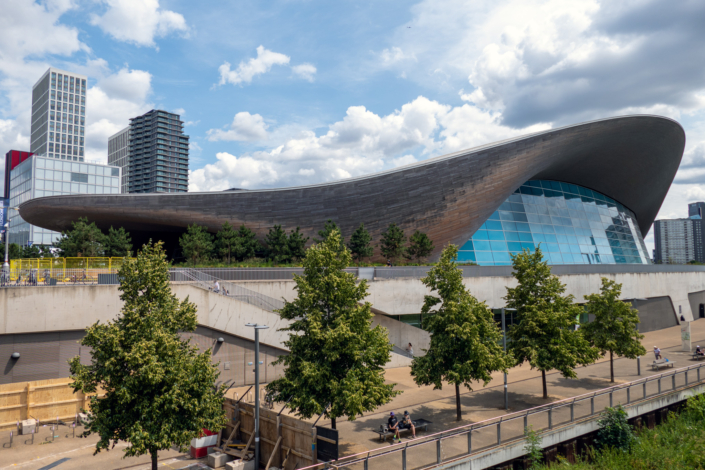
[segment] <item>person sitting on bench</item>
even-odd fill
[[[404,415],[403,416],[402,421],[399,426],[400,429],[410,429],[412,433],[412,438],[415,439],[416,437],[415,431],[415,427],[408,412],[409,411],[404,411]]]
[[[697,346],[696,347],[695,354],[701,356],[705,356],[705,351],[702,350],[699,345]]]
[[[662,358],[661,355],[661,350],[656,346],[654,346],[654,349],[655,359],[658,360]]]
[[[390,432],[394,432],[394,435],[392,441],[392,443],[396,437],[400,443],[401,439],[399,435],[399,424],[397,419],[395,416],[394,412],[390,412],[390,416],[388,420],[388,428]]]

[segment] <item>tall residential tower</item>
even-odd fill
[[[189,137],[183,134],[183,124],[179,115],[160,110],[152,110],[145,114],[131,119],[129,130],[129,154],[127,163],[128,193],[171,192],[188,192],[188,161]]]
[[[30,152],[52,158],[84,162],[86,87],[87,77],[82,75],[53,68],[49,68],[41,78],[35,84],[32,91],[32,115]]]
[[[129,187],[128,169],[129,161],[129,134],[130,128],[129,126],[108,138],[108,165],[115,166],[122,168],[121,185],[120,183],[121,193],[128,193]]]

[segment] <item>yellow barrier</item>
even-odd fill
[[[37,269],[42,270],[49,269],[50,271],[54,270],[81,269],[102,269],[115,270],[121,267],[125,258],[117,257],[107,258],[109,257],[70,257],[68,258],[46,258],[24,259],[15,259],[10,261],[10,266],[12,271],[21,270]]]

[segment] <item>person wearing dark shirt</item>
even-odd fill
[[[401,441],[399,434],[399,424],[397,419],[395,416],[394,412],[390,412],[390,416],[388,420],[388,427],[389,431],[393,431],[394,433],[393,440],[391,441],[394,441],[394,439],[398,439],[398,442],[402,442]]]

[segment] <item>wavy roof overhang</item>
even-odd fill
[[[389,224],[395,222],[409,234],[418,228],[435,240],[436,256],[447,242],[463,244],[494,211],[524,182],[531,179],[557,180],[587,187],[613,198],[633,211],[644,236],[651,227],[679,167],[685,144],[685,131],[676,121],[658,116],[639,115],[611,118],[545,131],[427,160],[388,171],[331,183],[278,189],[198,193],[51,196],[30,200],[19,206],[22,218],[32,224],[56,231],[65,230],[80,217],[86,217],[103,229],[120,226],[133,233],[164,232],[181,232],[190,224],[201,224],[216,232],[226,220],[237,226],[244,223],[262,237],[276,223],[288,230],[299,226],[307,236],[314,236],[328,218],[335,220],[347,237],[362,222],[376,240]]]

